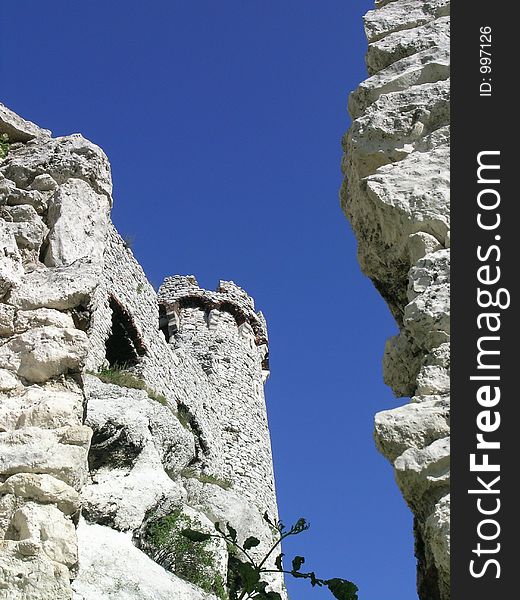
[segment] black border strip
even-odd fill
[[[516,491],[520,435],[518,409],[517,359],[520,333],[517,301],[513,289],[519,268],[516,229],[520,191],[515,189],[515,172],[520,170],[519,152],[514,147],[518,134],[516,92],[516,73],[513,26],[515,19],[505,4],[475,0],[470,3],[456,2],[452,7],[452,155],[451,172],[453,236],[452,287],[452,516],[452,600],[500,600],[516,589],[516,577],[520,570],[517,564],[520,515],[516,515],[520,502]],[[481,434],[486,447],[477,448],[477,434]],[[481,168],[479,181],[479,155],[481,163],[499,168]],[[489,300],[497,302],[498,306],[484,306]],[[486,461],[496,470],[484,470]],[[471,470],[471,454],[476,466]],[[500,450],[491,446],[499,442]],[[494,313],[494,317],[481,316]]]

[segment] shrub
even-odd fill
[[[199,525],[195,521],[178,509],[171,513],[152,522],[147,527],[144,535],[146,543],[153,547],[153,558],[181,578],[224,600],[228,598],[222,576],[216,572],[215,557],[209,538],[201,543],[194,542],[181,534],[182,530]]]
[[[284,568],[282,561],[284,555],[279,548],[284,539],[302,533],[310,527],[302,517],[292,526],[288,530],[281,521],[272,521],[266,511],[263,517],[275,535],[275,542],[262,559],[254,559],[249,550],[260,545],[260,540],[252,536],[248,538],[241,544],[238,540],[237,531],[228,523],[223,528],[217,521],[214,525],[216,530],[216,534],[210,534],[189,528],[182,530],[181,534],[194,543],[206,544],[211,538],[223,539],[226,543],[229,551],[228,572],[228,593],[230,600],[283,600],[278,592],[267,590],[268,583],[262,580],[264,574],[275,573],[286,574],[298,579],[307,579],[313,587],[327,587],[336,600],[358,600],[357,586],[349,581],[341,578],[319,579],[314,572],[302,572],[301,567],[305,562],[305,558],[301,556],[295,556],[292,561],[290,569]],[[279,549],[274,564],[274,568],[268,564],[268,560]]]

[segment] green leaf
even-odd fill
[[[231,574],[235,576],[239,576],[240,572],[240,566],[242,563],[242,561],[236,557],[232,555],[229,555],[228,562],[228,569],[231,573]]]
[[[265,594],[266,592],[266,588],[268,584],[267,582],[263,581],[259,581],[256,585],[255,591],[260,594]]]
[[[301,567],[305,561],[305,558],[302,556],[295,556],[292,561],[292,570],[295,571],[299,571]]]
[[[283,569],[282,561],[284,554],[285,553],[280,553],[277,557],[275,561],[275,565],[278,570],[282,571]]]
[[[325,583],[333,595],[337,600],[358,600],[358,596],[357,593],[358,589],[356,585],[349,581],[338,578],[335,578],[325,581]]]
[[[194,542],[201,542],[209,540],[212,535],[189,529],[185,529],[180,532],[181,535]]]
[[[259,545],[260,541],[256,538],[254,537],[250,537],[245,540],[243,547],[246,550],[248,550]]]
[[[221,528],[220,523],[218,521],[214,523],[214,525],[215,529],[220,533],[224,533],[222,529]]]
[[[266,511],[263,516],[264,519],[269,525],[274,526],[273,522],[271,520],[267,511]]]
[[[237,540],[237,531],[228,523],[226,524],[229,535],[233,542],[236,542]]]
[[[296,523],[292,526],[291,531],[292,534],[298,534],[309,529],[310,525],[311,524],[308,524],[304,518],[299,518]]]
[[[274,591],[265,592],[265,588],[268,584],[264,582],[260,582],[257,586],[255,590],[255,597],[254,595],[255,600],[282,600],[281,595]]]
[[[242,584],[243,589],[249,592],[254,591],[256,585],[260,579],[260,572],[249,563],[240,562],[239,566],[238,564],[238,569]]]

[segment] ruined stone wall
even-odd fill
[[[449,0],[379,0],[363,21],[369,44],[366,59],[369,76],[349,97],[349,111],[354,121],[344,140],[344,184],[341,191],[341,203],[357,238],[359,263],[388,303],[400,329],[399,335],[387,341],[383,361],[384,379],[398,397],[410,397],[410,402],[401,407],[376,414],[375,437],[377,446],[394,466],[396,480],[407,503],[414,515],[415,551],[418,561],[418,593],[422,600],[446,600],[450,597],[449,582],[449,333],[450,230],[449,224]]]
[[[273,514],[274,478],[270,451],[270,439],[265,409],[264,382],[267,376],[267,334],[263,315],[255,313],[253,301],[244,291],[231,282],[221,282],[216,292],[202,290],[193,277],[168,277],[159,290],[159,301],[164,310],[167,321],[169,342],[173,349],[182,349],[200,364],[214,393],[215,403],[205,402],[202,408],[208,421],[214,425],[214,436],[221,440],[224,460],[222,477],[230,481],[253,503]]]
[[[0,600],[99,600],[103,598],[158,600],[212,598],[226,578],[228,551],[223,543],[211,542],[212,563],[199,569],[206,578],[192,582],[174,551],[166,551],[150,533],[155,524],[175,521],[211,531],[215,521],[232,523],[242,540],[252,535],[260,538],[259,555],[272,544],[272,534],[262,517],[264,509],[277,516],[263,388],[266,345],[265,320],[253,311],[256,331],[264,330],[261,351],[249,326],[226,321],[226,311],[212,332],[222,332],[226,341],[221,345],[203,329],[195,330],[188,343],[169,343],[160,327],[160,308],[156,293],[129,249],[110,222],[111,186],[109,161],[101,150],[78,134],[58,139],[0,105],[0,133],[9,135],[9,153],[0,163],[0,468]],[[216,380],[193,349],[200,333],[199,345],[212,365],[222,360],[230,369]],[[234,308],[253,302],[239,287],[224,283],[222,292]],[[257,469],[248,469],[255,453],[259,459]],[[173,541],[178,532],[172,525],[168,533]],[[282,580],[275,579],[272,587],[282,590]],[[236,368],[244,370],[236,380]]]

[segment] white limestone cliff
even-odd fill
[[[0,105],[0,135],[8,135],[8,153],[0,162],[0,600],[161,600],[199,600],[224,597],[228,552],[224,544],[211,541],[201,556],[178,550],[180,526],[212,530],[216,521],[233,524],[241,541],[252,535],[260,537],[259,555],[272,543],[272,533],[263,518],[264,511],[277,515],[272,462],[263,387],[267,374],[267,334],[263,316],[255,311],[252,299],[233,282],[221,282],[216,293],[200,289],[193,277],[168,277],[158,296],[110,220],[112,186],[109,162],[101,149],[78,134],[57,138]],[[274,578],[270,585],[284,594],[282,581]]]
[[[375,438],[378,448],[393,463],[397,484],[414,515],[415,551],[418,562],[417,588],[421,600],[448,600],[450,596],[449,579],[449,474],[450,338],[449,110],[449,0],[378,0],[375,9],[365,15],[365,29],[369,44],[366,60],[369,76],[350,96],[348,107],[354,122],[344,139],[343,166],[345,181],[340,193],[341,203],[357,238],[359,264],[387,302],[401,332],[386,343],[383,362],[384,379],[398,397],[410,397],[410,402],[399,408],[378,413],[375,419]]]

